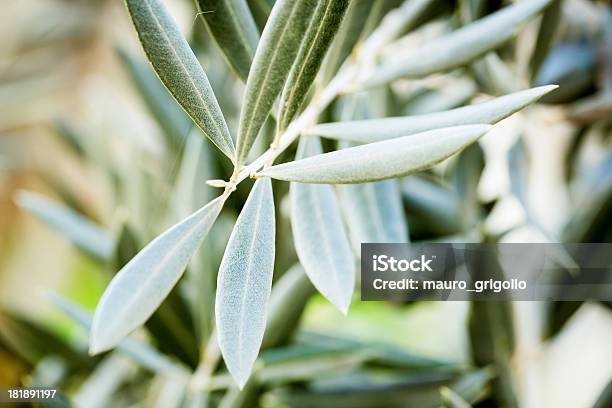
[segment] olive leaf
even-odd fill
[[[338,186],[343,212],[346,217],[352,243],[355,249],[359,252],[361,243],[408,242],[408,229],[402,204],[401,192],[400,192],[397,180],[385,180],[376,182]],[[345,109],[341,118],[363,119],[371,117],[366,95],[355,95],[344,98],[348,105]],[[354,146],[350,143],[342,142],[338,146],[345,148]]]
[[[223,206],[226,196],[220,196],[172,227],[152,241],[116,274],[101,297],[95,312],[91,330],[90,343],[90,353],[95,354],[110,349],[119,343],[124,337],[146,321],[165,298],[182,275],[191,257],[197,250],[216,219]]]
[[[37,193],[25,191],[20,191],[15,200],[17,205],[26,210],[36,217],[50,226],[69,240],[80,249],[101,261],[108,261],[111,257],[115,244],[114,240],[107,231],[73,210],[58,203],[52,201]]]
[[[552,0],[534,0],[519,2],[481,19],[449,34],[436,39],[401,55],[394,54],[383,59],[380,65],[369,73],[361,86],[368,87],[383,84],[401,77],[410,78],[419,78],[434,73],[446,71],[466,64],[483,55],[488,51],[495,49],[511,38],[516,33],[517,27],[543,10]]]
[[[468,145],[476,141],[493,126],[480,124],[461,126],[438,129],[403,137],[344,149],[270,167],[261,171],[259,175],[287,181],[307,183],[338,184],[348,184],[375,181],[408,175],[429,168],[456,153]]]
[[[304,133],[310,135],[317,135],[329,138],[350,141],[358,143],[369,143],[413,134],[439,128],[445,127],[483,123],[494,124],[533,103],[546,94],[557,88],[557,85],[548,85],[517,92],[496,98],[480,103],[446,111],[412,116],[325,123],[313,126]]]
[[[176,23],[161,0],[126,0],[126,5],[144,50],[155,71],[162,82],[179,104],[212,142],[227,156],[233,160],[235,153],[235,148],[226,123],[208,79],[200,64],[179,29]]]
[[[195,3],[199,14],[212,36],[219,46],[229,65],[242,81],[246,81],[259,39],[259,32],[246,1],[242,0],[196,0]]]
[[[348,6],[348,0],[323,0],[318,2],[306,32],[294,64],[283,89],[280,99],[280,111],[278,117],[278,127],[280,131],[284,130],[289,124],[302,105],[318,72],[324,57],[339,27]]]
[[[297,255],[306,273],[317,290],[338,308],[343,314],[347,314],[355,284],[355,263],[346,232],[344,228],[337,198],[333,188],[328,185],[311,185],[299,183],[292,183],[290,187],[291,213],[292,228]],[[318,138],[303,138],[299,144],[297,158],[303,158],[323,153]]]
[[[266,310],[271,288],[274,264],[275,246],[275,227],[274,204],[270,179],[261,179],[256,181],[240,214],[231,235],[222,260],[217,280],[216,321],[219,345],[226,365],[232,376],[241,388],[245,385],[250,375],[262,343],[266,322]]]
[[[279,0],[275,4],[262,34],[249,74],[244,95],[244,101],[240,115],[237,143],[237,151],[236,162],[240,165],[244,162],[253,144],[288,76],[303,39],[307,27],[316,4],[316,0]]]

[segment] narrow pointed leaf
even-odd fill
[[[338,308],[342,313],[346,314],[353,294],[355,282],[355,263],[346,232],[344,228],[337,198],[332,186],[326,185],[313,185],[298,183],[292,183],[290,187],[291,211],[291,221],[296,251],[299,259],[306,273],[317,290]],[[322,150],[319,140],[315,138],[303,138],[300,142],[297,157],[301,158],[321,154]]]
[[[222,260],[217,280],[216,313],[216,320],[219,345],[226,365],[230,373],[240,387],[244,386],[250,375],[262,343],[266,322],[266,310],[272,282],[275,248],[275,229],[274,204],[270,179],[259,179],[255,184],[243,208],[232,233]]]
[[[162,82],[175,99],[212,142],[226,155],[233,160],[235,154],[235,148],[224,118],[207,77],[200,64],[179,29],[175,21],[166,8],[161,0],[126,0],[126,4],[133,23],[145,52],[154,69]]]
[[[385,83],[401,77],[410,78],[419,78],[434,73],[446,71],[466,64],[483,55],[488,51],[496,49],[513,36],[520,25],[536,15],[553,0],[533,0],[531,1],[522,1],[501,10],[440,38],[434,40],[412,50],[400,56],[395,55],[387,57],[378,68],[373,70],[364,82],[365,87],[369,87]]]
[[[50,226],[72,242],[77,247],[96,258],[102,261],[109,261],[115,244],[113,239],[108,232],[97,225],[88,219],[69,208],[48,199],[43,196],[32,192],[22,191],[17,196],[16,203],[36,217]]]
[[[517,92],[476,104],[446,111],[413,116],[361,120],[320,124],[309,129],[306,134],[311,135],[318,135],[329,138],[350,141],[358,143],[369,143],[413,134],[443,127],[475,124],[482,123],[494,124],[533,103],[546,94],[557,88],[557,85],[548,85]]]
[[[401,194],[397,180],[384,180],[378,182],[358,184],[340,185],[339,189],[342,207],[347,218],[350,232],[355,247],[359,248],[362,243],[408,242],[408,228],[402,204]]]
[[[229,65],[242,81],[246,81],[259,39],[259,32],[249,9],[247,2],[243,0],[195,0],[196,6],[201,17],[209,31],[221,49]]]
[[[237,163],[242,164],[246,158],[277,97],[281,91],[293,64],[312,14],[316,4],[316,0],[278,0],[275,4],[265,27],[254,58],[245,89],[244,102],[240,117],[237,144]]]
[[[338,186],[343,212],[346,218],[352,244],[356,251],[360,251],[360,244],[366,242],[408,242],[408,229],[402,204],[401,192],[396,180],[384,180],[379,182],[345,185]],[[371,118],[370,101],[366,99],[367,95],[362,94],[345,97],[345,101],[354,100],[352,108],[345,109],[341,118],[354,119],[366,119]],[[353,143],[343,142],[339,144],[342,148],[352,147]]]
[[[375,181],[408,175],[429,168],[456,153],[468,145],[476,141],[490,129],[491,125],[467,125],[433,130],[409,136],[344,149],[270,167],[261,171],[260,175],[282,180],[306,183],[339,184],[348,184]]]
[[[95,313],[90,336],[90,352],[94,354],[110,349],[119,343],[124,337],[146,321],[169,293],[181,276],[191,257],[197,250],[223,207],[225,196],[220,196],[184,220],[176,224],[151,242],[128,263],[112,280],[100,300]]]
[[[317,74],[328,49],[339,27],[348,6],[349,0],[324,0],[318,2],[312,18],[307,29],[295,62],[283,89],[280,100],[280,111],[278,117],[278,126],[281,131],[285,129],[299,110]]]

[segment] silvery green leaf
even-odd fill
[[[384,180],[379,182],[345,185],[338,186],[343,211],[349,222],[347,222],[352,242],[355,249],[359,252],[361,243],[366,242],[408,242],[408,229],[402,204],[401,194],[396,180]],[[369,109],[371,104],[372,92],[365,94],[354,94],[343,98],[347,104],[340,118],[346,118],[360,119],[372,117]],[[354,146],[350,143],[342,142],[338,145],[344,148]],[[373,103],[378,107],[380,104]]]
[[[200,15],[209,31],[221,49],[228,63],[236,74],[244,81],[246,81],[259,39],[259,32],[245,0],[195,0],[196,6]]]
[[[324,57],[339,27],[349,3],[349,0],[322,0],[317,3],[297,56],[283,89],[280,99],[280,111],[278,117],[278,127],[282,131],[287,127],[302,105],[313,82],[318,72]]]
[[[329,138],[352,141],[358,143],[369,143],[413,134],[437,128],[482,123],[494,124],[499,121],[535,102],[544,95],[558,87],[554,85],[548,85],[534,88],[510,94],[484,102],[447,111],[413,116],[362,120],[319,124],[307,130],[306,135],[318,135]]]
[[[385,58],[378,68],[374,69],[363,82],[363,86],[370,87],[388,82],[401,77],[410,78],[419,78],[434,73],[446,71],[467,64],[487,52],[497,48],[512,37],[516,32],[518,26],[537,14],[553,0],[532,0],[519,2],[501,10],[440,38],[433,40],[405,53],[401,56],[395,55]]]
[[[347,314],[355,284],[355,261],[343,223],[337,198],[332,186],[326,185],[312,185],[300,183],[291,183],[290,188],[291,210],[291,220],[296,252],[300,261],[312,283],[318,291],[337,307],[343,314]],[[323,153],[318,138],[302,138],[299,143],[297,158],[304,158]]]
[[[131,358],[140,365],[154,372],[165,374],[178,374],[183,372],[179,366],[167,358],[167,357],[148,345],[135,339],[127,337],[117,345],[117,350],[122,353]],[[78,305],[54,293],[50,292],[45,295],[50,303],[85,329],[89,331],[91,324],[92,316]]]
[[[87,253],[102,261],[108,261],[112,254],[115,244],[113,239],[108,232],[98,226],[88,219],[69,208],[48,199],[43,196],[36,193],[26,191],[22,191],[18,193],[16,200],[17,205],[25,209],[37,218],[44,222],[68,239],[75,245]]]
[[[115,275],[99,301],[93,320],[90,339],[90,353],[95,354],[110,349],[119,343],[124,337],[146,321],[169,293],[181,276],[191,257],[197,250],[223,207],[225,196],[220,196],[187,218],[176,224],[152,241]]]
[[[397,180],[385,180],[377,182],[369,183],[340,185],[339,189],[342,207],[347,218],[350,233],[356,247],[364,243],[408,242],[408,228],[402,204],[401,194]]]
[[[243,387],[250,375],[261,345],[265,329],[268,298],[270,294],[274,264],[275,246],[275,219],[271,180],[264,178],[256,181],[240,214],[231,235],[222,260],[218,276],[216,303],[215,309],[218,341],[226,366],[239,386]]]
[[[240,116],[237,143],[237,163],[242,165],[247,156],[277,97],[281,91],[293,64],[316,4],[316,0],[278,0],[274,5],[272,12],[266,24],[254,58],[246,85],[244,97],[244,102]]]
[[[399,138],[348,148],[273,166],[261,171],[259,175],[287,181],[326,184],[348,184],[375,181],[408,175],[431,167],[458,152],[484,135],[493,126],[487,125],[468,125],[433,130]]]
[[[232,160],[235,155],[235,148],[224,118],[206,75],[197,59],[179,29],[175,21],[166,8],[161,0],[126,0],[127,7],[140,41],[149,60],[160,79],[175,99],[212,142],[226,155]]]

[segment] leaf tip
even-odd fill
[[[88,353],[90,356],[94,356],[99,354],[112,348],[105,345],[101,342],[97,340],[96,341],[97,337],[92,334],[90,334],[90,339]]]
[[[237,367],[230,362],[232,360],[225,359],[226,365],[231,376],[240,390],[244,388],[251,376],[252,370],[252,366],[247,368],[242,366]]]
[[[95,311],[89,334],[89,342],[88,355],[93,356],[109,350],[116,346],[121,339],[115,339],[108,336],[100,326],[99,310]]]
[[[250,373],[249,373],[245,376],[237,378],[239,377],[236,377],[234,378],[236,382],[239,389],[240,390],[242,391],[244,388],[250,376]]]
[[[545,85],[534,88],[534,90],[538,90],[538,94],[535,100],[539,99],[545,95],[559,88],[559,85],[555,84],[548,84],[550,85]]]

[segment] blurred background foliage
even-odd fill
[[[229,233],[249,190],[245,182],[233,196],[183,279],[139,334],[117,350],[95,358],[86,354],[86,331],[91,311],[111,276],[159,232],[210,200],[215,192],[204,180],[228,177],[232,164],[215,153],[164,89],[146,61],[122,2],[107,0],[3,0],[0,18],[0,386],[37,385],[59,387],[66,398],[57,404],[90,407],[123,406],[294,406],[315,407],[403,406],[612,407],[612,316],[609,304],[591,302],[521,303],[418,302],[407,304],[354,301],[346,318],[315,293],[296,264],[288,216],[287,183],[277,183],[278,242],[273,299],[291,297],[293,306],[278,316],[271,316],[258,373],[243,391],[236,390],[222,368],[205,384],[213,391],[204,394],[188,373],[199,366],[196,381],[206,369],[206,342],[212,330],[215,276]],[[609,1],[557,0],[505,45],[462,68],[418,80],[400,80],[352,98],[342,98],[324,114],[324,121],[345,119],[348,104],[353,118],[423,114],[449,109],[537,85],[555,83],[561,87],[534,106],[507,119],[478,144],[428,172],[399,180],[412,240],[530,242],[610,242],[612,211],[612,18]],[[236,128],[244,85],[229,68],[189,0],[166,0],[205,68],[231,130]],[[439,1],[426,11],[415,29],[399,41],[402,47],[412,47],[502,8],[508,1]],[[346,55],[368,35],[398,0],[354,0],[332,52]],[[271,8],[273,0],[247,1],[261,31]],[[263,151],[273,134],[274,123],[260,140],[254,154]],[[332,63],[324,64],[323,75],[336,70]]]

